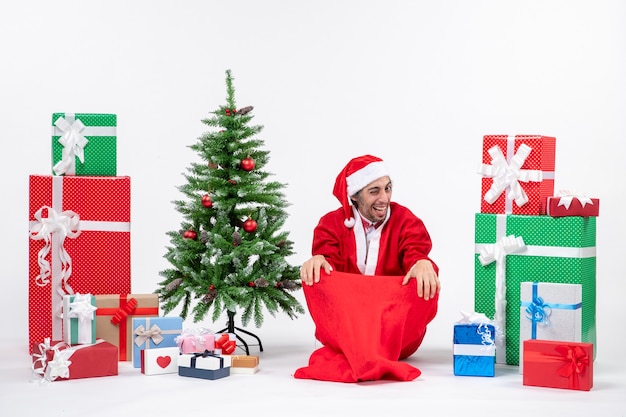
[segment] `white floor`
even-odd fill
[[[315,344],[309,340],[293,343],[287,338],[263,338],[263,352],[253,345],[250,353],[260,355],[260,371],[253,375],[235,375],[214,381],[180,377],[176,374],[152,376],[143,375],[129,363],[120,363],[119,376],[55,382],[43,385],[32,381],[26,343],[5,338],[0,343],[0,404],[8,408],[11,416],[82,416],[86,417],[113,416],[221,416],[228,417],[261,415],[284,416],[320,415],[337,416],[398,416],[402,415],[423,416],[521,416],[538,415],[551,417],[562,416],[595,416],[599,417],[626,416],[626,363],[600,357],[595,361],[594,388],[588,392],[523,386],[517,367],[498,365],[494,378],[456,377],[452,374],[450,347],[425,345],[408,361],[422,370],[422,375],[412,382],[378,382],[349,384],[293,379],[294,370],[306,364]]]

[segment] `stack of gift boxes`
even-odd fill
[[[463,371],[456,370],[457,356],[455,351],[455,374],[493,376],[493,371],[479,372],[467,365],[482,355],[493,355],[491,364],[499,363],[518,366],[523,376],[523,385],[589,390],[593,382],[593,364],[596,340],[596,256],[595,251],[596,221],[599,211],[599,200],[570,192],[554,193],[556,138],[533,135],[489,135],[483,137],[482,163],[478,171],[482,175],[481,210],[475,216],[474,308],[485,319],[474,322],[463,320],[455,325],[455,347],[470,343],[466,337],[457,340],[457,333],[467,332],[466,326],[473,326],[476,331],[486,324],[492,324],[497,336],[492,339],[496,352],[483,349],[462,359]],[[474,337],[475,349],[482,339]]]
[[[52,117],[52,175],[30,175],[29,182],[29,343],[34,369],[42,381],[48,381],[118,375],[118,362],[129,362],[147,375],[170,373],[212,379],[229,375],[233,361],[237,368],[258,369],[258,357],[242,356],[227,356],[236,349],[234,334],[203,335],[203,339],[212,338],[211,348],[196,349],[182,348],[184,337],[182,317],[159,317],[159,300],[157,294],[131,294],[130,229],[130,177],[117,175],[117,119],[116,114],[54,113]]]

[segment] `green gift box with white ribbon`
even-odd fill
[[[491,214],[477,213],[475,217],[475,253],[474,310],[492,318],[504,337],[496,339],[496,362],[519,366],[520,354],[520,283],[526,281],[535,282],[577,284],[582,284],[582,303],[581,342],[596,344],[596,217],[565,217],[555,218],[548,216]],[[597,350],[594,345],[594,355]]]
[[[113,114],[79,113],[53,113],[52,118],[52,162],[54,175],[101,176],[117,176],[117,116]]]
[[[88,294],[83,294],[77,293],[64,295],[63,300],[63,341],[69,345],[82,344],[92,344],[96,342],[96,327],[95,312],[97,308],[95,296]]]

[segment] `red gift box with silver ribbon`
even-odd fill
[[[93,177],[30,175],[29,183],[29,346],[47,338],[62,340],[62,307],[64,295],[77,293],[90,294],[125,294],[130,292],[130,177]]]
[[[556,138],[538,135],[484,135],[483,142],[482,163],[479,167],[478,172],[482,176],[481,205],[480,213],[538,215],[546,213],[547,198],[554,195],[555,154]]]

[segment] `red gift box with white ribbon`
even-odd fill
[[[29,346],[47,338],[62,340],[62,304],[64,295],[77,293],[104,294],[130,294],[130,177],[95,177],[31,175],[29,181]]]
[[[546,213],[547,198],[554,195],[554,182],[556,138],[542,135],[484,135],[483,140],[482,163],[479,167],[478,172],[482,177],[480,213],[507,214],[538,215]]]
[[[599,207],[600,203],[599,199],[587,197],[575,191],[562,190],[555,196],[548,198],[547,207],[547,214],[553,217],[561,217],[572,216],[591,217],[589,216],[598,217],[599,215]]]

